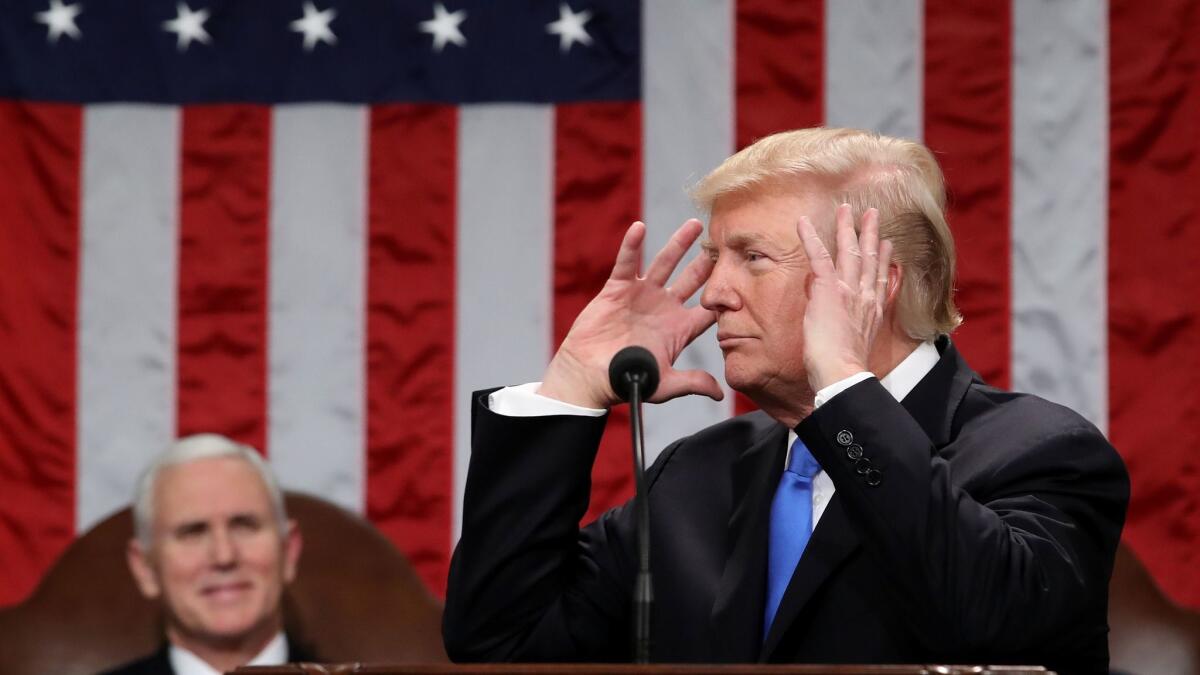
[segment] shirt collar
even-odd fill
[[[223,675],[198,656],[185,648],[172,644],[169,650],[169,660],[176,675]],[[287,662],[288,654],[288,645],[282,630],[252,659],[246,665],[252,666],[259,665],[280,665]]]
[[[940,359],[940,355],[933,342],[923,342],[915,349],[890,372],[879,380],[884,388],[898,401],[902,401],[916,386],[936,365]]]

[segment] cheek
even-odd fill
[[[281,583],[283,570],[283,555],[277,542],[272,539],[271,541],[255,542],[253,546],[248,546],[243,549],[243,563],[264,581],[269,581],[277,585]]]
[[[163,557],[162,565],[163,575],[166,581],[178,585],[190,584],[200,579],[204,573],[205,567],[204,557],[201,552],[180,548]]]

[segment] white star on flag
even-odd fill
[[[560,48],[562,52],[567,52],[576,41],[584,45],[591,45],[592,41],[584,26],[592,16],[592,12],[586,9],[576,14],[565,2],[560,4],[560,16],[558,20],[547,24],[546,29],[547,33],[560,35]]]
[[[203,9],[193,12],[186,3],[180,2],[177,6],[177,18],[163,22],[163,30],[177,34],[177,47],[179,51],[185,51],[193,40],[206,44],[211,43],[211,38],[204,28],[203,23],[210,17],[209,9]]]
[[[467,17],[466,9],[449,13],[441,3],[434,3],[434,18],[419,23],[419,31],[432,34],[434,39],[433,44],[434,51],[440,52],[448,42],[460,46],[465,46],[467,42],[459,26]]]
[[[336,9],[330,8],[319,12],[312,2],[304,2],[304,16],[290,23],[292,31],[304,33],[304,50],[309,51],[313,50],[318,42],[323,42],[330,45],[336,44],[337,40],[329,25],[336,16]]]
[[[35,21],[44,24],[48,27],[47,40],[52,43],[56,43],[61,35],[65,34],[77,40],[81,38],[81,33],[75,22],[75,18],[83,9],[81,4],[69,5],[64,5],[61,0],[50,0],[49,9],[35,14]]]

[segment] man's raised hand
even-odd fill
[[[856,373],[868,370],[868,362],[876,335],[882,323],[887,296],[892,246],[890,241],[880,241],[877,209],[868,209],[862,219],[861,234],[855,235],[852,210],[844,203],[836,211],[836,238],[838,251],[836,264],[808,217],[800,217],[798,232],[811,266],[812,276],[808,288],[808,301],[803,324],[805,369],[814,392]]]
[[[539,391],[542,395],[588,408],[608,408],[620,401],[609,385],[608,366],[613,355],[623,347],[640,344],[654,354],[660,370],[660,384],[651,402],[660,402],[688,394],[702,394],[717,400],[723,399],[723,392],[713,375],[700,370],[678,371],[671,366],[684,348],[716,321],[715,313],[698,306],[689,308],[683,304],[702,286],[712,271],[713,263],[707,255],[700,255],[687,265],[671,287],[665,286],[671,275],[704,228],[699,220],[691,219],[683,224],[651,262],[644,276],[639,276],[646,226],[637,221],[626,231],[611,274],[601,291],[580,313],[546,371]]]

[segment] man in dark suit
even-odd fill
[[[461,538],[452,563],[444,624],[447,652],[459,660],[627,660],[630,656],[631,593],[636,567],[633,509],[626,505],[579,529],[588,501],[590,471],[608,409],[619,401],[608,386],[607,364],[618,348],[637,343],[654,353],[663,375],[654,402],[688,394],[723,395],[712,375],[670,367],[681,350],[715,322],[728,385],[750,397],[762,410],[717,424],[668,446],[648,474],[654,592],[653,661],[931,662],[1040,663],[1068,672],[1104,672],[1107,664],[1106,590],[1128,498],[1128,479],[1119,456],[1095,428],[1075,413],[1037,398],[989,388],[965,363],[947,337],[961,320],[953,302],[954,255],[940,168],[921,144],[852,130],[810,129],[769,136],[730,158],[701,182],[694,195],[711,217],[704,253],[666,284],[703,226],[687,222],[639,277],[644,226],[637,222],[626,234],[609,282],[577,319],[540,383],[475,394],[473,440]],[[701,308],[683,305],[703,285]]]
[[[287,519],[281,492],[272,473],[256,450],[216,434],[201,434],[180,439],[145,471],[137,483],[134,505],[135,536],[127,546],[127,560],[138,587],[145,596],[162,604],[167,642],[153,654],[109,672],[119,675],[159,674],[176,675],[208,675],[227,672],[244,665],[272,665],[311,659],[284,636],[281,601],[285,585],[294,578],[302,541],[295,521]]]

